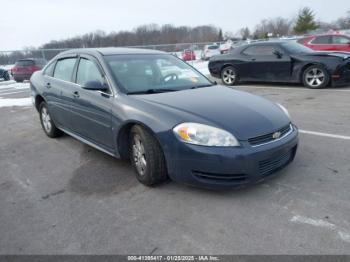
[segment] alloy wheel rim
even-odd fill
[[[42,109],[41,116],[42,121],[45,131],[49,133],[50,132],[52,127],[51,120],[50,116],[46,108],[47,107],[43,107]]]
[[[147,164],[144,146],[142,142],[140,137],[137,135],[135,135],[133,141],[132,149],[134,161],[136,168],[138,172],[141,176],[145,175],[147,166]]]
[[[307,82],[309,86],[316,87],[317,87],[323,84],[325,80],[325,76],[324,72],[321,69],[316,68],[309,70],[306,74],[306,82]]]
[[[223,73],[223,81],[227,84],[231,84],[235,82],[236,76],[234,70],[230,69],[225,69]]]

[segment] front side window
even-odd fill
[[[268,46],[263,45],[259,46],[253,46],[249,47],[243,51],[244,54],[252,56],[272,56],[275,49],[273,46]]]
[[[54,78],[55,78],[66,81],[71,81],[74,68],[77,58],[66,58],[64,59],[58,60],[54,71]]]
[[[93,61],[83,58],[81,58],[79,64],[77,74],[77,81],[76,79],[77,84],[82,85],[80,86],[85,86],[87,82],[93,81],[97,81],[101,83],[103,83],[103,78],[97,66]]]
[[[143,92],[151,89],[157,91],[161,90],[178,91],[193,88],[213,85],[210,81],[186,63],[179,59],[167,54],[156,54],[154,55],[118,55],[106,56],[106,60],[115,79],[120,84],[122,91],[128,93]]]
[[[333,44],[349,44],[350,42],[350,38],[348,38],[341,36],[333,36],[332,41]]]

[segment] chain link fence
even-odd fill
[[[15,64],[17,60],[21,59],[32,58],[40,58],[44,59],[48,61],[63,51],[68,50],[68,49],[63,48],[61,49],[30,49],[20,50],[4,51],[0,51],[0,65],[6,67]],[[137,48],[141,48],[150,49],[168,52],[180,57],[183,50],[189,49],[194,51],[197,59],[201,59],[201,53],[205,45],[211,45],[215,44],[220,45],[224,43],[220,42],[214,43],[212,42],[207,42],[203,43],[189,43],[167,44],[156,45],[134,46],[124,46],[122,47]]]

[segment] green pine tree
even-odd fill
[[[309,31],[314,30],[318,28],[318,26],[315,21],[315,17],[314,13],[310,8],[306,7],[304,7],[299,11],[298,18],[296,24],[294,28],[294,32],[298,34],[304,34],[308,32]]]
[[[222,42],[224,40],[223,35],[222,29],[219,30],[218,41]]]

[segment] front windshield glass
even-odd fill
[[[138,55],[113,55],[105,57],[115,80],[119,83],[123,92],[130,94],[135,93],[151,93],[173,91],[178,91],[192,88],[209,86],[213,84],[205,77],[199,73],[186,63],[175,57],[167,54],[145,55]]]
[[[313,50],[307,47],[297,43],[293,42],[284,42],[286,43],[282,43],[282,45],[290,54],[294,54],[309,53],[314,52]]]

